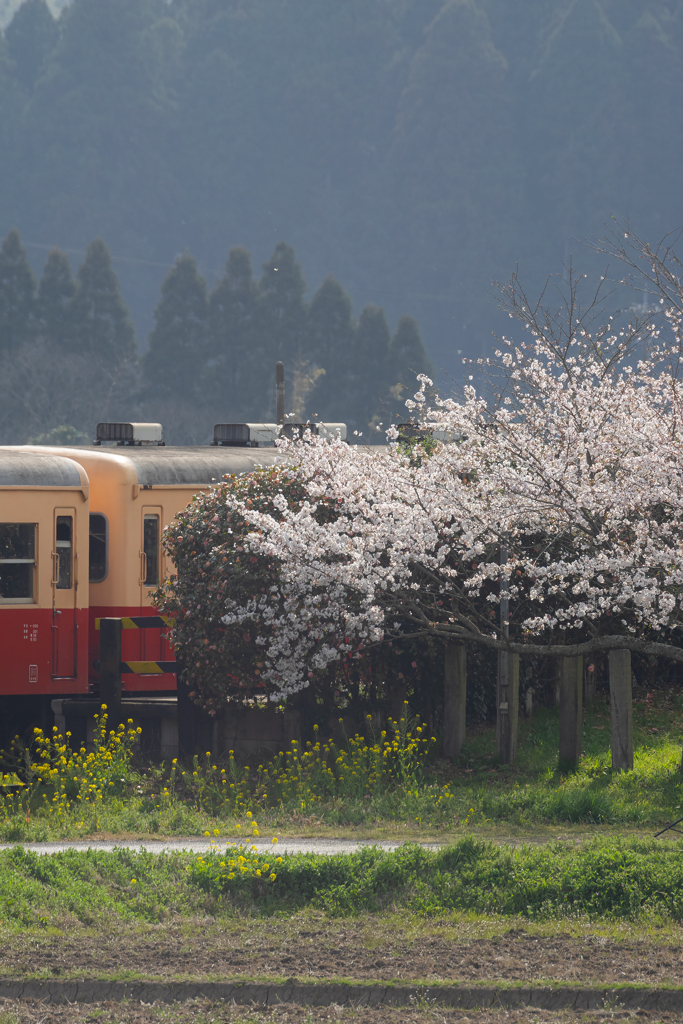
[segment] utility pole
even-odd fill
[[[285,416],[285,396],[284,373],[284,365],[282,361],[276,362],[276,421],[278,425],[284,424]]]

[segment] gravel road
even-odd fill
[[[159,840],[107,841],[103,840],[30,843],[12,843],[0,844],[1,851],[17,846],[43,854],[53,854],[67,849],[82,850],[92,849],[110,851],[121,849],[159,853],[184,851],[202,853],[212,848],[211,840],[204,837]],[[317,839],[303,840],[281,839],[276,845],[279,854],[307,852],[321,854],[354,853],[365,847],[378,847],[389,850],[395,850],[402,844],[390,841],[360,841],[337,839]],[[228,841],[235,843],[248,841],[260,851],[270,850],[275,848],[271,838],[250,839],[246,836],[218,837],[214,840],[214,848],[223,849]],[[424,844],[435,850],[442,844]]]

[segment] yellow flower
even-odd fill
[[[270,877],[270,881],[275,881],[277,876],[276,875],[275,873],[271,873]]]
[[[131,880],[131,884],[135,884],[137,883],[137,879],[133,878]]]
[[[277,844],[279,841],[277,837],[273,837],[272,839],[272,843]]]

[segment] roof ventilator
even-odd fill
[[[412,421],[397,424],[400,441],[407,442],[414,439],[428,438],[446,444],[462,440],[463,436],[459,431],[421,425]]]
[[[282,436],[292,440],[297,440],[302,439],[307,431],[310,431],[311,435],[331,440],[338,436],[345,442],[347,439],[347,425],[344,423],[329,423],[314,421],[303,423],[284,423],[280,431]]]
[[[163,437],[163,426],[158,423],[128,423],[112,422],[110,423],[98,423],[94,445],[99,446],[107,442],[114,442],[118,447],[131,446],[166,446]]]
[[[238,447],[274,447],[278,434],[278,426],[273,423],[221,423],[214,426],[213,446]]]

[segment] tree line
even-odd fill
[[[5,237],[0,250],[0,355],[4,395],[2,423],[6,443],[20,441],[69,425],[73,431],[55,435],[70,441],[87,434],[101,418],[164,418],[172,440],[205,442],[214,421],[261,421],[274,419],[274,365],[280,359],[286,364],[287,412],[295,421],[316,415],[320,419],[345,423],[366,442],[378,438],[378,425],[402,415],[402,399],[416,372],[427,372],[430,366],[414,318],[402,315],[392,335],[383,308],[369,304],[355,319],[350,298],[334,278],[328,276],[308,303],[305,298],[306,283],[292,246],[279,242],[258,280],[253,274],[250,254],[241,246],[231,249],[224,271],[211,290],[190,253],[178,257],[163,282],[146,351],[140,355],[131,321],[106,244],[95,238],[74,276],[67,254],[56,249],[48,254],[41,279],[37,282],[16,228]]]

